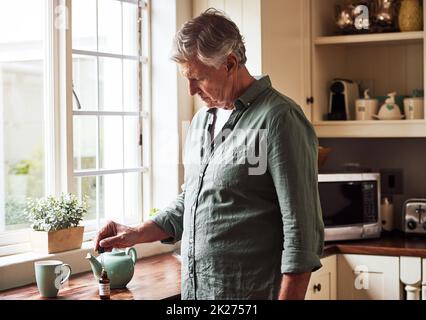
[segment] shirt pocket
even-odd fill
[[[246,159],[246,152],[234,152],[232,158],[230,156],[221,163],[216,164],[214,167],[214,182],[215,186],[224,187],[229,187],[242,184],[247,182],[247,178],[249,173],[249,168]]]

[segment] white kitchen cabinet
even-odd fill
[[[336,255],[333,255],[322,259],[321,258],[322,268],[312,273],[310,281],[308,285],[307,292],[305,298],[307,300],[336,300],[336,295],[337,261]]]
[[[345,0],[194,0],[194,16],[210,6],[224,10],[237,23],[246,39],[249,70],[255,74],[269,74],[275,88],[295,100],[302,108],[315,127],[318,137],[426,137],[426,119],[417,120],[377,121],[327,121],[326,116],[329,111],[329,84],[335,78],[350,79],[360,83],[361,89],[369,88],[373,96],[382,96],[395,91],[401,95],[410,95],[414,89],[425,89],[425,68],[426,54],[424,48],[425,32],[405,32],[339,36],[335,35],[333,18],[336,4],[344,4]],[[424,14],[426,22],[426,6],[424,6]]]
[[[337,296],[339,300],[397,300],[401,299],[401,291],[399,265],[399,257],[346,254],[342,254],[337,256]]]

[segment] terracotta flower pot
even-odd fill
[[[54,253],[77,249],[81,248],[83,238],[84,226],[77,226],[79,227],[74,227],[60,230],[47,232],[43,231],[31,231],[31,242],[33,251],[37,252],[48,253]]]

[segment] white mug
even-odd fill
[[[404,101],[404,110],[406,117],[407,120],[424,119],[424,99],[419,97],[415,97],[417,98],[405,98]]]
[[[357,99],[356,102],[355,108],[356,112],[356,120],[373,120],[373,115],[377,114],[378,110],[378,104],[379,104],[377,99]]]

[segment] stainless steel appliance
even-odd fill
[[[403,208],[404,225],[403,227],[404,232],[408,234],[426,234],[426,199],[409,199],[404,203]]]
[[[381,232],[380,203],[380,173],[343,173],[341,174],[318,174],[318,180],[319,192],[324,224],[325,224],[325,241],[346,240],[370,238],[376,238],[380,236]]]

